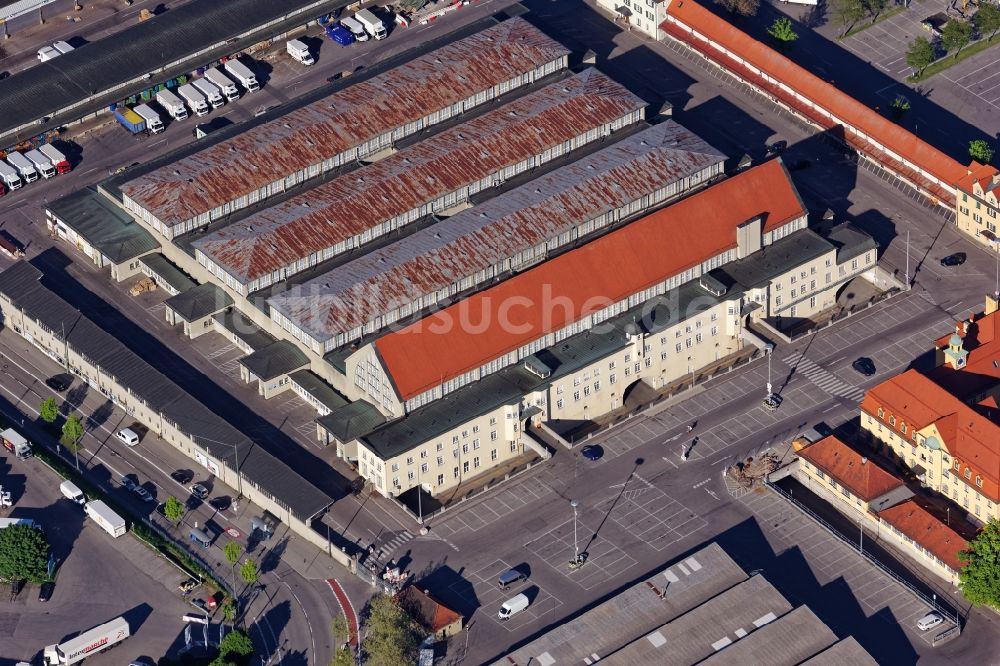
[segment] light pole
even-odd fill
[[[907,230],[906,241],[906,265],[905,274],[906,286],[907,292],[910,288],[909,263],[910,244],[909,237],[909,230]]]
[[[859,523],[859,527],[860,531],[859,536],[859,553],[863,554],[863,517],[859,517],[858,521]]]
[[[771,378],[771,358],[773,350],[773,345],[769,344],[765,348],[765,353],[767,354],[768,364],[768,376],[766,390],[767,388],[767,397],[769,398],[773,395],[773,390]]]
[[[574,499],[569,502],[573,509],[574,521],[574,550],[575,552],[574,563],[579,563],[580,557],[577,536],[577,508],[579,504],[577,500]]]
[[[422,493],[421,470],[422,464],[418,464],[417,473],[418,487],[417,485],[418,508],[418,522],[423,524],[422,511]]]

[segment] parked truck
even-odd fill
[[[71,165],[63,153],[50,144],[43,144],[37,149],[48,158],[58,173],[63,174],[71,171]]]
[[[147,131],[154,134],[164,131],[164,126],[158,113],[152,109],[148,104],[139,104],[133,108],[133,112],[142,118],[145,122]]]
[[[232,75],[248,92],[259,91],[259,85],[252,71],[243,63],[235,59],[231,59],[226,62],[224,66],[227,72]]]
[[[17,170],[3,160],[0,160],[0,177],[7,189],[12,190],[19,189],[23,185]]]
[[[181,98],[184,99],[191,111],[198,116],[202,116],[208,114],[211,110],[203,94],[196,88],[192,84],[188,83],[180,86],[177,91]]]
[[[19,175],[25,182],[29,183],[38,179],[38,174],[31,162],[20,153],[12,150],[7,156],[7,162],[18,171]]]
[[[83,505],[86,503],[86,497],[79,487],[69,480],[65,480],[60,486],[60,491],[63,496],[76,504]]]
[[[192,80],[192,85],[205,96],[208,102],[213,109],[222,106],[225,101],[220,89],[206,78]]]
[[[31,445],[28,440],[12,428],[8,428],[0,433],[0,439],[7,450],[15,454],[18,459],[26,459],[32,457]]]
[[[57,41],[52,44],[53,48],[61,54],[67,54],[75,49],[71,45],[64,41]]]
[[[43,652],[43,666],[68,666],[81,662],[89,656],[108,650],[126,639],[130,636],[130,628],[128,622],[121,616],[81,634],[74,638],[59,644],[46,646]]]
[[[297,39],[291,39],[286,44],[287,53],[293,58],[304,65],[313,65],[315,61],[306,44]]]
[[[221,89],[223,94],[229,102],[239,99],[240,93],[238,88],[235,83],[220,70],[216,68],[210,68],[206,72],[204,77]]]
[[[338,25],[331,25],[326,28],[326,34],[328,38],[342,46],[348,46],[354,43],[355,40],[353,34],[348,30],[342,26]]]
[[[178,121],[186,119],[189,115],[183,102],[174,93],[166,89],[156,92],[156,100],[159,105],[164,108],[173,119]]]
[[[56,169],[48,158],[37,149],[33,149],[23,154],[34,166],[39,173],[46,179],[53,177],[57,174]]]
[[[93,500],[85,504],[85,510],[88,516],[96,523],[111,535],[116,538],[125,534],[127,530],[126,522],[123,518],[113,511],[101,500]]]
[[[368,9],[361,9],[356,13],[354,18],[361,23],[367,33],[377,40],[382,40],[388,35],[385,27],[381,20],[372,12]]]
[[[114,116],[119,123],[133,134],[137,134],[143,132],[146,128],[146,124],[144,119],[132,110],[125,107],[117,107],[114,112]]]
[[[39,61],[44,63],[60,56],[63,54],[52,46],[45,46],[37,51],[37,57]]]

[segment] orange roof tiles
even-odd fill
[[[944,522],[930,512],[914,499],[910,499],[880,512],[879,516],[900,532],[930,552],[954,571],[960,571],[963,565],[958,556],[959,552],[968,548],[968,541]]]
[[[768,232],[807,213],[780,160],[772,160],[735,176],[540,265],[380,339],[374,343],[401,397],[407,400],[504,355],[603,308],[657,284],[736,246],[736,226],[761,215],[765,217],[763,228]]]
[[[977,182],[984,192],[996,191],[1000,197],[1000,183],[997,179],[1000,175],[1000,171],[994,167],[973,161],[968,167],[966,175],[959,179],[957,184],[960,189],[967,192],[972,193],[974,184]]]
[[[832,434],[799,451],[798,455],[822,470],[856,497],[867,503],[889,492],[904,485],[903,481],[882,468],[853,449]]]
[[[843,124],[859,130],[944,182],[953,185],[968,174],[966,167],[898,125],[888,120],[875,111],[745,33],[692,0],[674,0],[667,8],[668,19],[662,26],[667,33],[676,34],[670,27],[673,19],[728,50],[758,70],[789,87],[838,118]]]
[[[935,346],[938,350],[947,348],[953,335],[958,334],[963,342],[963,347],[968,353],[964,367],[957,370],[948,365],[942,365],[932,371],[929,376],[959,398],[966,400],[974,400],[976,396],[993,387],[1000,381],[1000,310],[988,315],[972,314],[963,322],[957,322],[955,331],[942,336],[935,341]]]
[[[400,595],[400,599],[403,605],[414,617],[423,626],[430,631],[436,633],[462,620],[462,615],[445,606],[428,592],[422,590],[415,586],[408,586]]]

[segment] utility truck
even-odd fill
[[[130,628],[128,623],[122,616],[109,621],[62,643],[45,647],[43,654],[43,666],[68,666],[81,662],[89,656],[105,651],[122,642],[130,636]]]

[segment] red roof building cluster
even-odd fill
[[[968,548],[968,541],[949,525],[929,510],[930,505],[923,501],[913,498],[879,512],[880,518],[934,556],[954,571],[961,571],[963,564],[957,554]]]
[[[832,434],[802,449],[798,455],[834,479],[854,496],[865,502],[870,502],[903,485],[903,481],[859,453]]]

